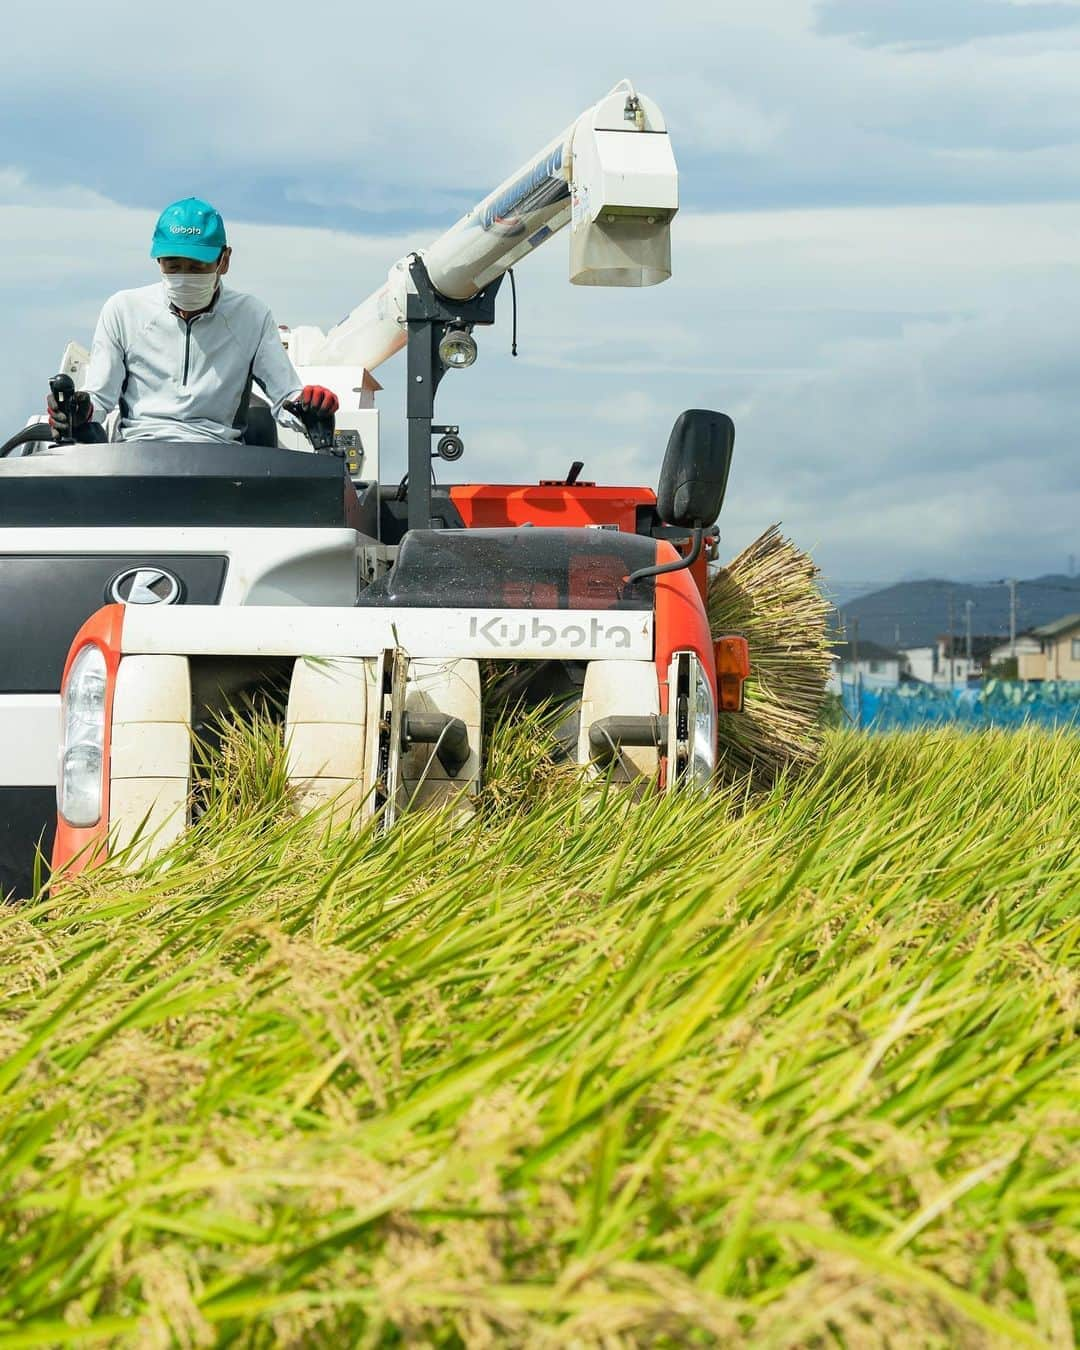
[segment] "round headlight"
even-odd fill
[[[446,369],[461,369],[469,367],[475,362],[477,355],[477,345],[468,329],[451,327],[447,329],[438,346],[438,357]]]

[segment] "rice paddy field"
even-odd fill
[[[537,734],[500,739],[478,819],[456,829],[446,819],[410,817],[388,837],[349,833],[289,815],[280,761],[259,731],[225,745],[201,825],[159,865],[133,875],[105,869],[0,916],[0,1346],[1072,1346],[1080,1280],[1080,962],[1080,737],[1061,733],[829,735],[820,765],[768,789],[737,781],[717,796],[635,802],[549,770]]]

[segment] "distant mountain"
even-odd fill
[[[859,619],[858,637],[894,648],[926,646],[948,632],[950,594],[952,600],[954,633],[959,636],[965,632],[965,600],[973,601],[971,620],[973,634],[1009,637],[1009,588],[1004,584],[984,585],[930,579],[902,582],[844,603],[840,608],[850,637],[852,620]],[[1080,577],[1053,574],[1017,583],[1017,633],[1069,614],[1080,612]]]

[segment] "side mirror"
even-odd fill
[[[720,412],[694,409],[683,412],[676,420],[669,439],[660,476],[657,495],[657,509],[662,522],[682,528],[711,525],[717,518],[724,500],[734,447],[735,427],[731,418]]]

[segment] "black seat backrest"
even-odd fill
[[[270,407],[262,401],[253,399],[248,407],[246,425],[242,438],[246,445],[275,448],[279,446],[277,425]]]

